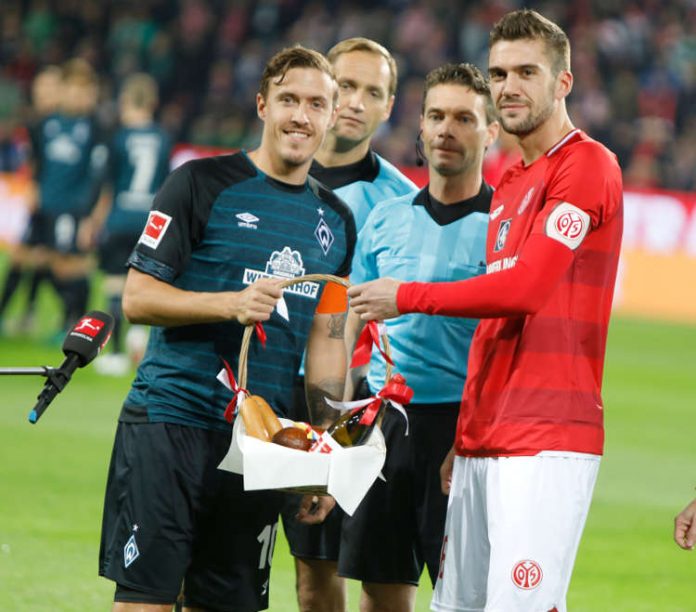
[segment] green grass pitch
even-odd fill
[[[696,493],[696,327],[615,319],[611,325],[605,379],[607,443],[596,492],[570,587],[568,606],[572,611],[683,612],[696,610],[696,553],[681,552],[671,540],[673,517]],[[89,367],[78,371],[67,390],[58,396],[39,423],[31,426],[26,418],[44,381],[39,377],[0,377],[0,610],[28,612],[109,610],[113,585],[97,576],[97,559],[103,488],[117,414],[131,378],[105,378]],[[44,295],[40,328],[31,340],[0,336],[0,366],[58,365],[63,359],[59,347],[45,343],[57,323],[50,296]],[[284,540],[279,536],[273,564],[270,609],[275,612],[295,611],[293,566]],[[416,609],[427,610],[431,589],[423,578]],[[350,589],[350,611],[357,610],[357,584]]]

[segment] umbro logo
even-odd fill
[[[244,212],[235,215],[238,220],[238,226],[253,229],[257,229],[257,223],[259,222],[259,218],[252,214],[248,212]]]

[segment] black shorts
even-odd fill
[[[338,561],[342,522],[345,514],[337,505],[323,522],[317,525],[308,525],[301,523],[295,519],[302,497],[301,495],[287,495],[282,511],[283,528],[292,555],[299,558]],[[310,422],[305,398],[304,377],[297,377],[293,390],[293,399],[289,418],[297,421]]]
[[[68,213],[63,213],[56,215],[39,210],[32,214],[23,242],[31,246],[44,246],[54,251],[65,254],[79,254],[84,253],[77,247],[77,234],[79,225],[84,217]]]
[[[405,420],[396,410],[387,408],[382,426],[387,448],[386,460],[382,472],[387,482],[377,479],[353,515],[344,517],[338,567],[338,575],[367,582],[417,584],[425,564],[428,570],[433,586],[437,577],[447,506],[447,497],[441,492],[439,471],[441,464],[454,442],[459,406],[458,402],[449,404],[414,404],[406,408],[409,419],[409,435],[405,437]]]
[[[41,246],[48,246],[52,245],[52,222],[50,222],[50,218],[39,210],[32,213],[30,217],[21,242],[27,245],[36,247]]]
[[[99,258],[99,266],[102,271],[108,275],[123,276],[127,275],[127,270],[126,263],[139,239],[141,232],[133,233],[114,233],[104,232],[100,238],[98,250]]]
[[[229,446],[231,434],[166,423],[119,423],[109,470],[103,517],[99,565],[99,573],[121,585],[115,596],[133,602],[133,591],[143,593],[145,602],[174,603],[183,585],[186,605],[218,611],[254,612],[268,607],[270,567],[277,528],[277,518],[284,495],[271,491],[243,491],[242,476],[217,469]]]

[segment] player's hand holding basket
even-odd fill
[[[400,403],[407,403],[412,393],[400,375],[390,378],[392,366],[387,335],[373,322],[369,322],[359,340],[356,354],[361,353],[363,362],[369,358],[373,344],[382,340],[384,351],[380,348],[387,362],[387,380],[383,389],[373,397],[356,402],[341,403],[326,401],[342,412],[336,422],[324,432],[304,423],[295,423],[287,419],[278,419],[263,398],[250,394],[246,390],[248,352],[255,326],[247,326],[242,340],[238,368],[238,383],[234,388],[239,418],[235,419],[232,443],[229,452],[218,467],[244,475],[245,490],[268,489],[281,489],[299,493],[330,494],[345,511],[352,514],[380,472],[385,460],[386,449],[379,425],[387,403],[403,411]],[[299,277],[283,282],[282,287],[307,281],[326,281],[348,286],[348,281],[335,276],[318,274]],[[284,301],[278,309],[285,308]]]

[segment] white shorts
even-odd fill
[[[555,608],[558,612],[566,612],[565,600],[579,543],[586,519],[599,466],[599,455],[545,452],[535,456],[484,458],[455,457],[439,575],[430,609],[439,612],[546,612]]]

